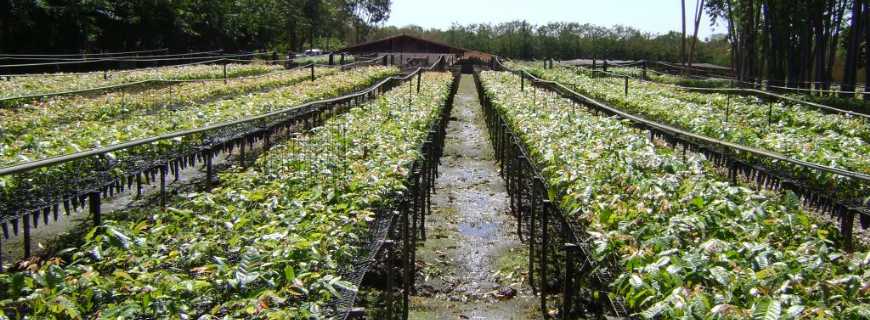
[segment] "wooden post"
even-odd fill
[[[521,78],[521,91],[523,91],[524,93],[525,81],[525,74],[521,72],[520,74]]]
[[[835,206],[838,208],[840,221],[840,231],[845,241],[844,248],[847,252],[852,252],[853,248],[853,226],[855,218],[855,211],[852,210],[840,205]]]
[[[403,287],[403,298],[402,309],[403,319],[407,319],[409,303],[409,296],[411,288],[410,285],[411,279],[414,275],[411,270],[413,262],[411,260],[410,251],[414,249],[410,247],[409,218],[410,210],[407,204],[402,215],[401,224],[401,229],[403,257],[403,268],[402,273],[403,279],[402,283]]]
[[[207,150],[204,154],[206,163],[206,186],[207,188],[211,188],[214,174],[213,163],[212,159],[213,155],[211,150]]]
[[[88,194],[89,202],[89,210],[92,216],[95,227],[101,225],[101,195],[99,191],[94,191]]]
[[[730,94],[726,96],[726,100],[725,119],[726,124],[729,120],[730,106],[730,102],[731,98]]]
[[[160,204],[162,209],[166,209],[166,175],[168,170],[168,166],[169,165],[165,164],[160,168]]]
[[[240,164],[244,169],[245,165],[245,150],[247,142],[247,139],[243,137],[242,140],[242,142],[240,144],[240,151],[239,160]]]
[[[642,74],[641,79],[643,80],[647,80],[647,62],[645,59],[642,63]]]
[[[223,67],[223,72],[224,82],[226,85],[228,81],[227,68],[227,64],[228,63],[224,62]]]
[[[31,255],[31,245],[30,222],[30,218],[31,220],[30,214],[25,214],[22,216],[23,224],[23,237],[24,257],[28,259]]]
[[[572,283],[574,267],[574,261],[576,254],[577,245],[572,243],[564,243],[565,253],[565,279],[562,281],[563,285],[563,302],[562,319],[570,319],[573,310],[572,306],[573,302],[573,287]]]
[[[628,94],[628,86],[629,78],[630,77],[626,76],[624,78],[624,94],[626,98]]]
[[[540,261],[541,265],[539,271],[540,279],[540,286],[539,290],[540,294],[540,307],[546,315],[547,305],[546,296],[548,282],[547,281],[547,258],[548,234],[548,224],[549,226],[548,218],[551,207],[551,203],[549,199],[544,199],[544,204],[542,208],[541,219],[541,245],[540,249],[541,259]]]
[[[769,129],[772,123],[772,106],[773,102],[769,103],[768,118],[768,129]]]
[[[393,319],[394,312],[393,309],[393,278],[394,272],[392,262],[394,246],[395,242],[392,240],[384,240],[382,245],[385,251],[385,255],[384,259],[387,272],[385,273],[386,277],[386,282],[384,291],[384,299],[386,307],[385,309],[386,313],[386,319]]]

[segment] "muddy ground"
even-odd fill
[[[463,75],[460,84],[447,132],[445,150],[440,169],[441,175],[436,182],[436,193],[432,198],[433,213],[427,220],[427,241],[417,249],[417,264],[420,269],[415,295],[411,299],[410,319],[538,319],[540,312],[527,281],[527,247],[520,243],[515,233],[515,223],[509,213],[509,200],[503,180],[499,176],[491,145],[488,140],[482,112],[472,75]]]

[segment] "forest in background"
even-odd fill
[[[674,23],[683,30],[655,35],[629,26],[606,27],[572,22],[556,22],[539,25],[520,20],[495,24],[456,24],[445,30],[408,26],[384,26],[390,15],[391,0],[20,0],[0,0],[0,53],[57,53],[115,51],[167,48],[174,51],[225,49],[229,51],[262,49],[281,52],[299,52],[312,47],[328,50],[399,34],[415,35],[461,47],[488,52],[507,57],[525,59],[553,58],[558,59],[591,58],[660,60],[688,64],[704,62],[733,67],[739,80],[769,79],[773,85],[808,86],[811,82],[828,89],[832,81],[842,81],[844,90],[848,90],[867,77],[870,56],[867,52],[870,0],[709,0],[681,1],[683,19]],[[696,32],[703,14],[723,23],[727,33],[700,40]]]
[[[675,62],[680,60],[681,33],[675,31],[660,35],[641,31],[632,27],[619,25],[611,27],[607,27],[569,22],[555,22],[542,25],[531,24],[525,21],[513,21],[497,24],[477,24],[463,25],[455,24],[447,30],[427,29],[417,26],[395,27],[391,26],[375,29],[370,36],[375,39],[398,34],[407,34],[444,42],[452,45],[496,54],[502,56],[527,60],[551,58],[555,59],[598,58],[629,60],[643,59],[669,61]],[[725,35],[716,35],[708,39],[699,39],[696,60],[726,66],[730,63],[728,42]]]
[[[720,19],[727,21],[730,59],[738,79],[745,81],[765,79],[772,85],[795,87],[808,87],[812,85],[826,89],[830,88],[833,81],[841,81],[840,90],[853,91],[857,82],[870,77],[870,68],[865,68],[870,62],[870,54],[866,54],[870,37],[866,26],[870,25],[870,0],[804,0],[800,1],[778,0],[697,0],[696,8],[702,9],[715,20]]]
[[[299,52],[312,47],[328,50],[341,48],[347,45],[403,33],[420,36],[462,47],[494,53],[508,57],[528,59],[545,58],[607,57],[611,59],[648,59],[677,61],[681,35],[676,32],[658,35],[623,26],[606,27],[568,22],[556,22],[543,25],[534,25],[524,21],[490,24],[455,25],[447,30],[426,29],[416,26],[399,27],[381,26],[389,18],[391,1],[386,0],[68,0],[0,0],[0,51],[4,53],[126,51],[143,49],[168,48],[173,51],[223,49],[232,51],[261,49]],[[708,42],[700,42],[697,58],[701,61],[727,65],[729,61],[728,47],[723,36]]]
[[[0,53],[66,53],[133,50],[165,48],[175,51],[224,49],[229,51],[265,49],[280,51],[303,51],[313,44],[325,49],[339,48],[350,42],[366,39],[371,28],[389,17],[390,0],[117,0],[0,0]]]

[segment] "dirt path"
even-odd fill
[[[509,202],[504,183],[498,174],[498,168],[493,156],[472,75],[463,75],[454,103],[453,113],[448,128],[445,151],[436,186],[437,194],[432,197],[433,215],[427,218],[427,242],[417,249],[417,264],[420,270],[417,282],[417,295],[412,297],[410,319],[538,319],[540,314],[526,282],[527,248],[520,243],[514,232],[515,224],[508,212]]]

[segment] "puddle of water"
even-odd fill
[[[458,225],[458,229],[459,233],[466,237],[483,238],[491,238],[493,234],[499,231],[498,226],[494,223],[463,223]]]

